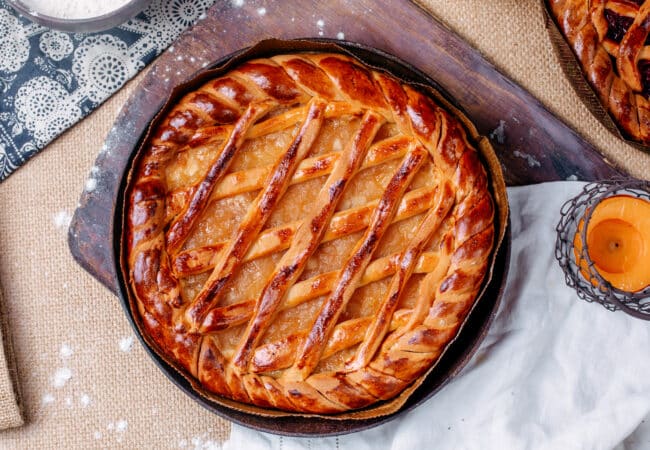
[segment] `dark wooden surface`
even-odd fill
[[[111,245],[115,202],[122,174],[132,151],[148,122],[160,107],[172,87],[190,78],[196,71],[228,54],[266,38],[336,37],[342,31],[346,40],[358,42],[398,56],[429,75],[453,97],[483,135],[490,136],[503,166],[506,180],[510,186],[566,179],[594,180],[611,177],[622,173],[607,163],[594,147],[561,122],[528,93],[500,73],[473,48],[415,4],[405,0],[286,0],[267,4],[264,11],[255,6],[234,7],[230,1],[219,1],[209,10],[207,17],[186,33],[164,54],[159,58],[123,108],[96,161],[97,189],[83,193],[69,229],[69,245],[75,259],[112,292],[117,292]]]
[[[474,49],[417,6],[406,0],[285,0],[266,4],[265,14],[259,14],[260,3],[236,8],[228,1],[219,1],[193,30],[184,34],[169,51],[160,57],[125,105],[96,160],[94,172],[98,182],[93,192],[83,192],[69,231],[69,243],[74,258],[112,292],[118,291],[113,259],[113,220],[121,179],[131,153],[150,120],[165,100],[172,87],[190,78],[199,69],[233,52],[267,38],[336,38],[341,31],[347,40],[361,43],[400,57],[434,79],[469,116],[483,135],[491,136],[503,166],[507,184],[516,185],[571,178],[592,180],[619,175],[619,171],[607,164],[594,148],[553,116],[535,99],[497,71]],[[460,335],[401,411],[393,415],[360,422],[336,421],[313,418],[309,421],[300,418],[268,419],[238,412],[199,397],[184,379],[145,345],[153,358],[172,382],[208,409],[242,425],[274,433],[311,436],[342,434],[375,426],[411,409],[431,396],[461,369],[476,349],[494,316],[501,295],[508,266],[506,245],[501,247],[495,273],[486,295],[471,314]],[[133,321],[132,312],[123,301],[127,316]]]

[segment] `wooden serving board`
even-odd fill
[[[429,75],[455,100],[483,135],[490,136],[503,166],[506,180],[510,186],[565,179],[596,180],[621,175],[621,171],[608,164],[596,149],[544,108],[541,103],[497,70],[472,47],[414,3],[406,0],[286,0],[279,2],[245,2],[241,7],[233,6],[233,2],[220,0],[207,12],[207,17],[182,35],[178,41],[158,59],[123,108],[96,161],[97,189],[83,193],[69,229],[69,245],[76,260],[111,291],[117,292],[111,237],[115,204],[122,174],[132,152],[150,119],[161,106],[172,87],[190,78],[196,71],[228,54],[266,38],[340,37],[342,31],[345,39],[367,45],[397,56]]]

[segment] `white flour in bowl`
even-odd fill
[[[96,17],[109,13],[127,4],[131,0],[22,0],[21,3],[28,8],[33,13],[64,19],[84,19]]]

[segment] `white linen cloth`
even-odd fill
[[[288,438],[257,432],[233,424],[230,440],[224,444],[224,449],[353,449],[358,450],[397,449],[575,449],[650,448],[650,427],[643,422],[650,412],[650,322],[633,318],[620,311],[613,313],[597,304],[590,304],[579,299],[574,291],[566,286],[563,273],[554,257],[555,229],[562,203],[579,193],[584,184],[577,182],[555,182],[508,189],[511,211],[512,253],[506,290],[497,316],[475,357],[459,375],[436,395],[409,413],[377,428],[336,438]]]

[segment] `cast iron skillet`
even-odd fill
[[[207,399],[196,392],[185,378],[151,349],[140,333],[129,304],[128,294],[129,286],[123,275],[120,265],[123,256],[122,235],[125,224],[124,209],[124,193],[127,186],[127,178],[133,164],[133,154],[123,173],[116,203],[113,236],[113,259],[118,282],[120,300],[133,329],[150,356],[171,382],[206,409],[230,421],[256,430],[288,436],[321,437],[347,434],[371,428],[390,421],[413,409],[433,396],[467,364],[478,348],[496,314],[504,290],[510,255],[510,226],[507,227],[503,242],[497,252],[492,277],[481,299],[473,308],[457,336],[447,349],[423,382],[412,394],[400,410],[387,416],[361,420],[335,420],[318,417],[309,418],[299,417],[263,417],[235,410]],[[315,42],[336,44],[369,65],[382,68],[405,81],[432,86],[452,104],[460,110],[453,100],[438,84],[425,74],[396,57],[379,50],[356,43],[325,39],[301,39]],[[243,49],[212,63],[205,70],[220,66],[248,49]],[[141,145],[144,134],[134,151]],[[285,49],[277,53],[286,53]]]

